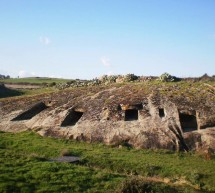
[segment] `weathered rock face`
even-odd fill
[[[167,86],[159,85],[159,86],[147,84],[136,84],[118,85],[105,87],[96,87],[80,88],[62,91],[55,93],[15,99],[5,99],[0,102],[0,130],[14,132],[26,130],[33,130],[44,136],[62,137],[70,139],[82,140],[90,142],[96,141],[118,145],[124,144],[140,148],[158,148],[176,150],[195,150],[208,148],[215,149],[215,102],[214,93],[208,92],[200,89],[199,85],[189,85],[183,90],[181,84],[171,84]],[[176,90],[179,94],[175,94]]]

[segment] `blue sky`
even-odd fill
[[[88,79],[100,76],[104,74],[122,74],[133,73],[139,75],[159,75],[165,72],[178,76],[184,77],[189,76],[200,76],[206,73],[213,76],[215,72],[215,0],[209,0],[92,0],[0,0],[0,74],[8,74],[14,77],[33,76],[43,76],[73,78],[81,78]]]

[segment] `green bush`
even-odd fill
[[[160,81],[163,82],[175,82],[180,80],[180,79],[167,73],[163,73],[159,78]]]
[[[49,87],[52,87],[56,85],[56,82],[51,82],[53,83],[49,83]]]

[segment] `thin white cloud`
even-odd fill
[[[27,72],[23,70],[21,70],[20,72],[19,70],[18,76],[21,78],[29,77],[33,77],[37,75],[33,72]]]
[[[26,77],[26,72],[24,70],[20,70],[22,71],[19,71],[18,76],[21,78]]]
[[[40,36],[39,40],[41,44],[45,45],[49,45],[51,42],[50,38],[45,36]]]
[[[64,78],[62,76],[50,75],[46,76],[49,78],[60,78],[58,79]]]
[[[59,76],[52,74],[47,75],[43,74],[37,74],[34,72],[29,72],[24,70],[20,70],[18,73],[19,78],[34,77],[41,77],[56,78],[64,78],[61,76]]]
[[[109,71],[108,70],[107,75],[111,76],[109,75],[113,75],[115,74],[111,71]]]
[[[110,59],[104,56],[105,57],[101,57],[101,59],[100,59],[103,65],[108,67],[111,66]]]

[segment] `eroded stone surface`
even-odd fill
[[[26,130],[33,130],[43,136],[49,136],[80,140],[91,142],[97,141],[117,145],[125,144],[140,148],[158,148],[176,150],[195,150],[209,147],[215,150],[215,101],[212,94],[207,92],[200,97],[196,95],[197,91],[191,93],[192,85],[179,95],[171,92],[171,89],[180,90],[177,85],[162,88],[153,86],[145,87],[140,84],[136,85],[129,84],[113,87],[109,86],[80,88],[61,91],[56,93],[13,99],[6,99],[1,101],[0,112],[0,130],[14,132]],[[35,104],[41,104],[45,104],[45,108],[30,119],[26,120],[16,120],[17,116],[24,112],[28,112]],[[181,126],[180,113],[195,116],[197,123],[197,127],[184,129]],[[75,123],[72,117],[67,119],[73,123],[62,125],[70,111],[82,113]],[[164,90],[168,94],[163,94]],[[189,123],[185,125],[193,126]]]

